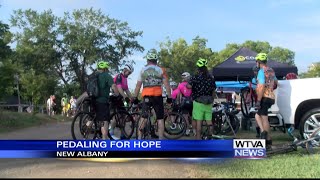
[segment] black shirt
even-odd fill
[[[189,83],[192,87],[192,96],[193,100],[194,100],[201,96],[212,96],[213,92],[215,91],[216,87],[215,81],[213,77],[209,75],[197,74],[190,79]]]

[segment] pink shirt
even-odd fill
[[[124,90],[128,90],[128,86],[127,79],[122,73],[119,74],[114,77],[114,83],[118,86],[116,87],[120,87]]]
[[[173,89],[171,96],[174,101],[177,97],[177,96],[180,92],[178,88],[177,87],[174,91]]]
[[[187,82],[181,82],[178,87],[179,91],[181,92],[183,96],[188,97],[190,97],[192,93],[192,90],[187,88],[186,85],[187,87]]]

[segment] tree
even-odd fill
[[[312,64],[309,68],[309,70],[305,73],[300,74],[300,78],[309,78],[320,77],[320,62],[315,62],[317,63],[312,63]]]
[[[177,82],[181,81],[181,74],[184,72],[188,72],[192,74],[196,71],[196,65],[195,67],[196,62],[199,58],[203,58],[207,59],[211,64],[215,59],[215,53],[211,49],[206,47],[207,40],[198,36],[192,40],[192,44],[188,45],[186,41],[181,38],[177,40],[172,42],[169,38],[164,42],[160,43],[159,64],[164,67],[167,68],[167,72],[169,76],[173,80]]]
[[[21,74],[20,83],[22,88],[20,89],[22,98],[26,100],[31,101],[31,103],[36,105],[40,103],[45,101],[50,95],[54,94],[55,89],[57,85],[57,79],[53,76],[48,76],[44,74],[40,74],[36,75],[36,73],[34,69],[30,69]]]
[[[267,42],[258,41],[254,41],[248,40],[241,44],[231,43],[232,44],[227,44],[225,48],[223,50],[219,51],[217,56],[215,57],[217,58],[215,62],[219,62],[220,63],[227,59],[239,49],[242,47],[245,47],[254,51],[258,53],[262,52],[267,53],[269,58],[276,61],[291,64],[289,65],[294,65],[294,61],[295,53],[292,51],[288,49],[280,47],[273,47]],[[209,64],[209,67],[213,67],[216,65],[214,64]]]
[[[91,66],[101,59],[109,61],[114,69],[125,62],[124,58],[133,54],[134,51],[144,51],[143,47],[137,42],[136,38],[142,35],[142,31],[132,31],[127,22],[122,22],[118,20],[110,18],[99,10],[95,10],[91,9],[82,9],[73,11],[72,14],[66,12],[63,17],[57,17],[49,10],[39,13],[30,9],[25,11],[21,10],[14,11],[11,21],[12,26],[24,30],[15,34],[17,45],[17,51],[23,64],[27,68],[36,70],[36,73],[45,73],[56,76],[67,86],[71,83],[78,82],[83,92],[86,86],[85,77],[90,73],[89,69],[94,70]]]
[[[8,44],[10,43],[12,35],[9,30],[9,25],[5,24],[0,21],[0,85],[1,83],[0,90],[0,99],[8,94],[12,93],[14,84],[14,76],[13,76],[16,71],[13,64],[12,63],[11,57],[13,52]]]

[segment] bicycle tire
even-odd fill
[[[133,124],[135,123],[131,114],[126,111],[116,111],[118,112],[114,112],[110,117],[110,121],[109,126],[111,125],[113,119],[114,121],[115,119],[115,126],[114,128],[118,128],[120,133],[120,134],[118,133],[116,134],[120,136],[113,135],[115,134],[110,134],[110,127],[108,132],[109,137],[111,140],[130,139],[133,134],[135,125]],[[120,137],[123,133],[124,137]],[[113,128],[113,132],[115,132],[115,131]],[[126,119],[123,119],[124,118]]]
[[[93,115],[90,113],[89,113],[80,112],[76,114],[71,124],[71,135],[73,139],[73,140],[94,139],[94,137],[92,138],[88,138],[87,135],[93,134],[95,137],[95,127],[97,127],[96,121],[94,119]],[[92,123],[90,128],[89,129],[87,125],[86,127],[86,121],[84,120],[88,120],[89,119],[94,123]],[[79,134],[75,132],[77,131],[75,130],[79,130]],[[79,121],[77,126],[77,121]],[[76,136],[80,135],[79,136],[79,137]]]
[[[237,116],[231,113],[226,113],[224,116],[226,115],[227,116],[226,118],[225,116],[224,121],[222,121],[220,133],[223,135],[228,135],[233,134],[232,130],[233,128],[234,133],[237,133],[240,127],[240,121],[237,117]],[[230,120],[230,121],[232,128],[231,130],[230,124],[226,121],[226,119],[227,117]]]
[[[306,145],[306,149],[309,154],[313,154],[320,153],[320,149],[319,151],[320,145],[320,128],[317,129],[317,130],[312,133],[309,139],[312,138],[313,138],[313,140],[307,141],[305,145]],[[318,149],[315,149],[316,148]]]
[[[185,119],[182,114],[174,112],[169,112],[165,115],[164,120],[164,137],[168,139],[178,139],[182,137],[185,133],[187,129],[187,123]],[[172,128],[172,124],[171,117],[174,117],[174,122],[176,122],[176,127],[174,128]],[[177,130],[178,131],[173,131],[173,130]]]
[[[150,130],[151,132],[150,126],[151,128],[151,123],[147,118],[143,118],[144,121],[147,121],[147,123],[145,123],[145,126],[142,130],[140,124],[142,119],[141,117],[137,120],[136,125],[136,139],[140,139],[138,137],[138,133],[140,130],[141,128],[142,132],[141,139],[148,140],[146,139],[151,139],[151,134]]]

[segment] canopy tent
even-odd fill
[[[257,56],[257,52],[255,52],[247,48],[243,47],[242,47],[227,59],[223,62],[212,69],[211,73],[215,77],[216,81],[250,81],[253,76],[254,75],[252,69],[256,64],[255,59],[256,54]],[[292,72],[297,74],[297,67],[295,66],[290,65],[286,63],[282,63],[272,60],[268,60],[268,66],[274,69],[275,72],[278,79],[282,79],[285,75]]]

